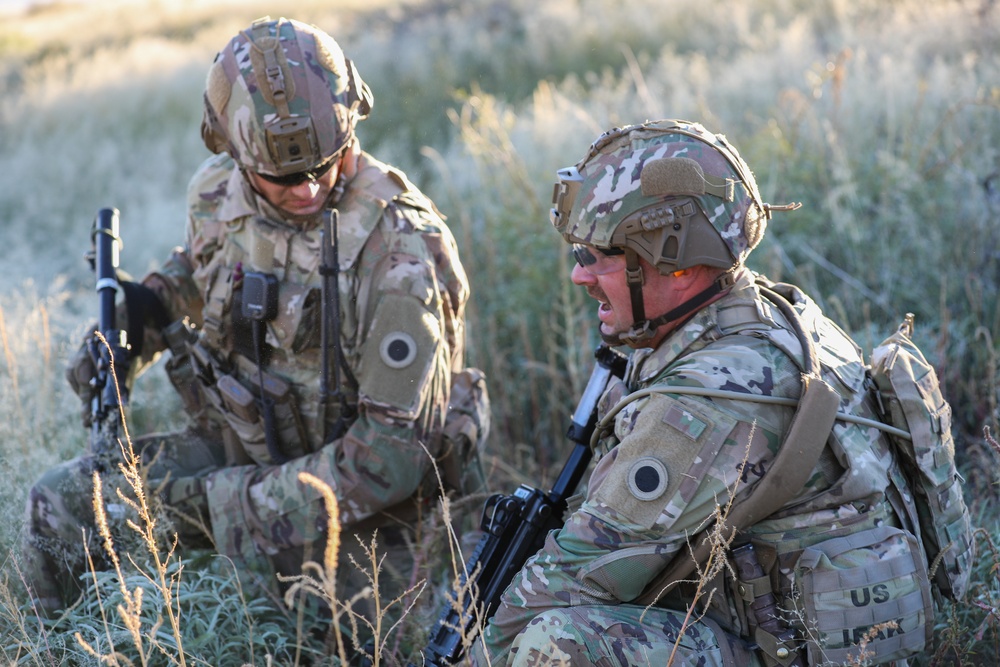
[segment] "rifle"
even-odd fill
[[[99,313],[98,332],[104,337],[106,344],[95,335],[87,343],[91,357],[95,361],[96,372],[90,383],[92,388],[90,453],[101,458],[112,452],[118,441],[121,408],[128,405],[128,393],[125,380],[128,372],[128,346],[126,330],[116,326],[116,294],[119,288],[117,272],[121,242],[119,235],[119,213],[117,209],[103,208],[98,211],[92,227],[91,237],[93,249],[87,256],[96,275],[96,289],[99,300]]]
[[[590,440],[597,422],[597,405],[612,375],[622,378],[627,361],[626,356],[602,344],[595,352],[597,362],[572,418],[567,437],[576,444],[551,490],[546,492],[522,484],[512,495],[495,494],[486,501],[481,521],[483,536],[468,561],[448,604],[431,632],[429,645],[423,650],[424,664],[429,667],[441,667],[458,664],[470,640],[476,633],[476,625],[489,619],[497,608],[501,597],[515,575],[543,545],[548,532],[563,525],[568,499],[580,481],[591,459]]]
[[[322,277],[321,306],[322,313],[321,334],[321,369],[320,402],[317,427],[324,437],[323,443],[342,436],[354,414],[342,385],[341,374],[346,375],[349,383],[357,384],[344,358],[341,339],[339,275],[339,215],[337,209],[328,209],[324,213],[322,226],[320,230],[321,260],[320,273]],[[326,415],[328,403],[331,398],[339,399],[340,411],[333,435],[327,432]],[[334,350],[334,357],[331,368],[330,354],[331,339]],[[330,390],[330,369],[333,373],[333,391]]]

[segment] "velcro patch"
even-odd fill
[[[710,424],[697,416],[680,404],[673,404],[667,409],[662,418],[663,423],[673,426],[678,431],[682,434],[687,436],[693,441],[697,441],[710,425]]]
[[[594,500],[606,505],[642,529],[648,529],[654,525],[668,506],[681,512],[701,482],[701,477],[712,464],[727,436],[736,427],[736,420],[704,403],[697,406],[665,394],[652,395],[636,402],[637,408],[630,419],[631,427],[616,448],[617,453],[604,479],[595,492]]]
[[[404,295],[386,294],[381,298],[363,349],[358,379],[363,400],[369,400],[409,415],[415,414],[427,389],[430,371],[437,355],[442,337],[439,324],[417,299]]]

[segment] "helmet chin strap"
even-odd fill
[[[736,280],[731,270],[719,276],[712,284],[677,307],[655,318],[646,320],[642,292],[643,280],[642,269],[639,263],[638,256],[633,250],[626,248],[626,277],[630,292],[634,324],[628,331],[617,335],[617,344],[637,346],[653,337],[660,326],[683,318],[693,313],[714,297],[731,287]],[[615,340],[607,342],[615,344]]]

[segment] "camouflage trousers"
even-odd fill
[[[117,462],[84,455],[50,468],[36,481],[27,498],[25,530],[21,542],[22,560],[30,595],[45,612],[52,613],[72,603],[87,586],[80,578],[89,571],[91,561],[96,570],[108,569],[112,565],[104,546],[107,542],[98,534],[94,503],[94,472],[99,473],[103,496],[103,515],[117,550],[123,553],[139,547],[135,531],[127,528],[127,521],[137,521],[138,515],[126,499],[135,499],[135,494],[119,469]],[[179,433],[149,435],[133,440],[133,448],[143,458],[143,474],[152,479],[164,479],[168,474],[179,477],[194,476],[222,465],[222,450],[192,430]],[[150,497],[153,512],[158,509]]]
[[[715,623],[704,617],[692,623],[681,633],[685,614],[679,611],[630,605],[610,606],[577,606],[550,610],[534,618],[514,641],[507,667],[594,665],[598,667],[617,667],[657,665],[712,667],[760,667],[764,664],[740,639],[725,632]]]
[[[103,523],[108,526],[116,554],[140,554],[140,561],[149,550],[129,522],[141,523],[133,505],[137,496],[115,464],[101,463],[91,456],[81,456],[49,469],[34,484],[27,499],[25,529],[21,545],[22,565],[31,598],[48,616],[72,604],[92,584],[88,578],[91,567],[99,571],[111,569],[113,564],[105,549],[106,540],[98,531],[94,505],[94,472],[99,470],[103,496]],[[215,550],[212,533],[187,527],[156,492],[160,480],[201,477],[223,466],[225,459],[222,442],[191,429],[174,433],[146,435],[132,441],[142,463],[143,491],[157,526],[160,546],[169,547],[175,533],[180,537],[181,557],[188,549]],[[342,534],[337,583],[338,598],[345,602],[370,584],[367,574],[351,563],[351,558],[363,567],[370,564],[368,546],[377,528],[377,554],[383,558],[380,580],[381,599],[391,599],[413,584],[412,527],[369,520]],[[322,562],[324,544],[308,544],[266,556],[253,563],[238,563],[242,587],[260,586],[275,594],[284,591],[274,575],[299,576],[306,560]],[[364,597],[354,602],[353,609],[367,618],[373,601]],[[207,522],[207,502],[202,518]]]

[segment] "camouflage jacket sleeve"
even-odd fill
[[[754,483],[766,462],[773,458],[790,414],[786,408],[750,403],[665,394],[658,394],[630,403],[615,419],[615,447],[599,461],[592,475],[584,505],[571,515],[561,530],[550,533],[542,550],[517,575],[483,636],[494,666],[508,663],[511,642],[534,617],[553,607],[624,604],[638,597],[679,550],[715,516],[716,508]],[[718,387],[724,381],[729,389],[776,391],[771,373],[790,362],[764,341],[748,340],[746,346],[707,348],[676,363],[654,383],[668,389],[671,384]],[[728,367],[757,369],[738,376],[719,371]],[[745,474],[739,475],[744,455],[749,459]]]
[[[396,505],[413,497],[431,478],[432,461],[441,453],[441,435],[448,404],[451,373],[463,362],[463,316],[469,288],[451,234],[431,208],[415,206],[399,199],[388,207],[366,243],[348,280],[357,280],[355,312],[342,326],[358,330],[348,337],[357,344],[345,350],[358,384],[358,417],[342,437],[327,443],[314,452],[280,465],[228,468],[211,475],[208,486],[213,529],[220,552],[252,559],[259,553],[272,554],[320,539],[325,528],[325,511],[319,492],[298,480],[300,472],[309,472],[331,486],[338,499],[341,525],[348,527],[382,512],[393,515]]]

